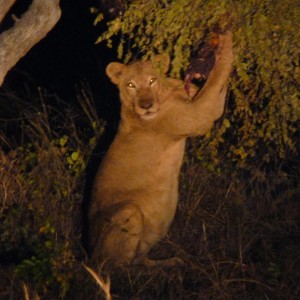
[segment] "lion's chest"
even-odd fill
[[[178,179],[180,169],[183,157],[185,141],[165,141],[163,137],[125,137],[125,141],[122,136],[116,138],[108,152],[96,178],[95,186],[99,197],[99,201],[105,206],[122,201],[131,200],[136,202],[150,214],[157,214],[159,210],[170,211],[172,215],[176,208],[177,201]]]

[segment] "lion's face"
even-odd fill
[[[151,63],[140,62],[127,67],[127,71],[122,78],[119,86],[122,96],[123,103],[122,104],[128,107],[131,107],[137,115],[144,119],[154,118],[159,110],[159,102],[160,80],[158,75],[153,68]]]
[[[122,106],[123,106],[132,111],[142,119],[153,119],[157,114],[160,107],[160,99],[159,95],[161,90],[161,76],[152,62],[138,62],[127,66],[119,63],[111,63],[106,70],[107,74],[115,84],[117,84],[119,88],[122,102]]]

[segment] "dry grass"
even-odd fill
[[[91,155],[93,137],[100,134],[103,128],[97,118],[90,96],[85,89],[80,99],[84,109],[77,109],[66,106],[58,108],[47,104],[52,101],[45,95],[37,106],[23,109],[14,125],[20,136],[14,139],[8,125],[1,125],[0,138],[3,146],[0,151],[0,279],[0,299],[35,299],[101,299],[110,297],[117,299],[300,299],[299,279],[300,275],[300,222],[299,183],[295,165],[285,181],[280,172],[274,172],[274,178],[266,178],[263,184],[257,185],[248,178],[223,170],[219,176],[199,167],[198,161],[191,158],[185,163],[182,174],[180,188],[181,199],[175,220],[169,233],[149,254],[154,258],[162,258],[174,255],[181,257],[185,262],[185,266],[169,269],[136,267],[113,270],[104,267],[90,276],[81,264],[87,263],[86,254],[81,244],[82,234],[81,208],[84,196],[85,178],[85,167]],[[103,281],[108,275],[111,281]],[[275,187],[274,181],[281,183]]]
[[[108,276],[106,280],[105,280],[91,268],[85,265],[83,265],[84,267],[90,274],[98,284],[103,292],[105,296],[106,300],[112,300],[112,297],[110,291],[110,279]]]

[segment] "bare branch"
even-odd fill
[[[17,0],[6,0],[6,2],[0,5],[0,23],[2,22],[5,16],[9,10],[15,2]]]
[[[22,15],[20,19],[16,21],[15,25],[0,35],[0,86],[2,85],[4,78],[9,70],[36,44],[47,35],[47,34],[54,26],[60,18],[61,12],[59,5],[59,0],[33,0],[33,1],[27,12]]]

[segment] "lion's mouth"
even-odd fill
[[[136,114],[138,115],[140,119],[145,120],[149,120],[154,118],[157,114],[158,110],[136,110]]]
[[[157,107],[152,106],[151,108],[147,109],[142,108],[138,106],[136,108],[135,106],[135,111],[138,116],[142,119],[148,120],[153,118],[157,115],[158,109]]]
[[[157,113],[157,111],[147,111],[142,115],[140,116],[144,119],[151,119],[155,117]]]

